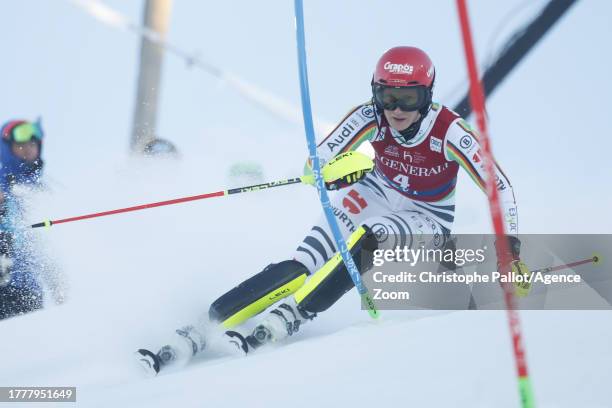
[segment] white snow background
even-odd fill
[[[208,200],[63,225],[38,231],[47,254],[59,265],[70,290],[66,304],[0,323],[0,386],[78,386],[78,407],[392,406],[473,407],[519,407],[515,370],[505,312],[385,312],[378,323],[358,308],[358,297],[351,293],[285,345],[241,359],[200,360],[184,369],[146,380],[132,363],[131,353],[138,347],[158,345],[175,327],[196,320],[217,296],[270,263],[287,258],[320,212],[315,190],[300,185],[261,192]],[[307,151],[302,128],[278,120],[243,100],[234,90],[168,56],[164,63],[159,122],[159,135],[175,142],[183,154],[180,161],[133,160],[127,154],[139,41],[135,36],[99,24],[66,1],[25,0],[1,3],[0,46],[4,51],[0,105],[0,119],[43,116],[46,136],[44,157],[50,190],[34,197],[28,223],[235,187],[240,182],[227,176],[230,165],[243,161],[260,162],[266,181],[299,176]],[[522,233],[609,233],[611,229],[609,180],[612,170],[608,156],[612,146],[609,122],[612,62],[607,43],[612,5],[604,0],[579,1],[487,102],[494,153],[516,189]],[[370,74],[379,54],[393,45],[412,44],[428,50],[437,67],[436,99],[452,106],[466,88],[465,64],[454,1],[395,1],[312,1],[305,4],[311,92],[315,115],[329,121],[339,120],[350,107],[368,99]],[[169,39],[297,105],[299,98],[292,2],[202,2],[185,0],[174,4]],[[609,385],[612,378],[612,317],[609,312],[521,312],[522,327],[535,394],[540,407],[612,407]],[[477,54],[481,61],[541,8],[544,2],[495,2],[469,1]],[[467,176],[460,176],[455,232],[490,232],[486,201]],[[142,2],[113,0],[106,3],[139,22]]]

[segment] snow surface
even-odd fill
[[[373,322],[358,306],[358,297],[350,293],[283,347],[273,347],[245,358],[199,359],[183,369],[146,379],[132,361],[132,352],[139,347],[159,347],[178,326],[196,321],[218,295],[271,261],[285,258],[318,214],[316,195],[306,186],[289,186],[270,191],[204,201],[58,226],[38,231],[48,252],[61,264],[64,280],[70,284],[67,303],[29,315],[0,322],[3,356],[0,385],[69,385],[78,387],[78,407],[128,406],[133,407],[269,406],[274,403],[295,406],[412,406],[518,407],[515,372],[505,312],[383,312],[380,322]],[[543,407],[585,406],[596,407],[612,406],[608,387],[612,362],[612,318],[609,312],[522,312],[525,343],[537,399]],[[52,214],[60,217],[149,201],[216,190],[223,183],[241,183],[215,173],[195,186],[191,175],[216,162],[212,152],[187,155],[180,161],[135,160],[105,163],[111,172],[91,168],[62,181],[63,187],[34,198],[30,214],[33,222]],[[282,171],[295,165],[281,162],[264,166],[267,179],[289,176]]]
[[[358,297],[351,293],[285,345],[241,359],[199,360],[184,369],[146,380],[131,362],[134,349],[160,345],[177,326],[197,320],[217,296],[273,261],[286,259],[320,212],[315,192],[306,186],[292,186],[233,197],[214,199],[36,230],[49,256],[60,266],[63,280],[69,285],[66,304],[0,323],[0,386],[78,386],[78,407],[349,406],[518,407],[518,391],[505,312],[385,312],[377,323],[358,308]],[[63,2],[12,2],[12,18],[0,27],[21,65],[7,66],[7,97],[0,101],[1,111],[19,115],[45,113],[49,190],[33,198],[28,223],[235,187],[245,182],[227,177],[227,168],[240,161],[262,162],[265,180],[299,176],[306,151],[302,130],[279,124],[207,78],[186,72],[182,63],[169,59],[165,70],[161,125],[162,136],[176,141],[183,155],[180,161],[131,160],[124,155],[132,105],[137,39],[95,24]],[[609,181],[609,123],[602,120],[610,111],[610,59],[604,52],[589,66],[594,82],[568,82],[562,73],[579,71],[596,47],[607,50],[602,29],[609,30],[609,2],[580,2],[488,102],[496,154],[518,193],[522,232],[609,233],[612,217],[593,217],[610,204]],[[350,106],[367,98],[371,66],[382,49],[400,43],[421,44],[433,54],[439,73],[438,96],[466,77],[453,7],[436,10],[439,21],[453,21],[447,37],[431,35],[430,19],[418,19],[413,29],[400,33],[408,15],[424,15],[434,7],[426,2],[397,2],[398,11],[384,21],[371,18],[371,3],[354,8],[351,3],[312,2],[305,12],[313,25],[308,38],[313,104],[328,119],[339,119]],[[539,407],[612,407],[612,315],[608,312],[564,312],[521,312],[529,366]],[[206,2],[177,2],[171,35],[187,46],[200,46],[225,28],[222,16],[236,18],[234,35],[209,44],[208,54],[298,103],[291,2],[266,10],[274,23],[252,25],[261,6],[249,1],[238,11],[222,2],[213,14]],[[455,232],[489,232],[485,199],[467,177],[460,176]],[[478,54],[504,14],[517,2],[481,2],[472,7]],[[583,98],[593,103],[576,118],[576,105],[555,103],[567,94],[583,95],[584,89],[597,90]],[[263,58],[259,47],[242,47],[245,37],[258,44],[280,43]],[[343,92],[329,93],[339,85],[329,69],[345,66]],[[114,1],[114,6],[131,10],[131,16],[138,21],[140,2]],[[573,48],[568,60],[566,44],[592,44]],[[33,21],[25,35],[18,22]],[[284,68],[268,76],[271,66]],[[31,7],[41,7],[41,13],[29,13]],[[232,52],[241,45],[245,54]]]

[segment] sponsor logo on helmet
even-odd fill
[[[412,74],[414,70],[413,66],[409,64],[398,64],[392,63],[389,60],[385,63],[383,68],[391,73],[404,74]]]
[[[434,69],[433,65],[431,65],[426,74],[428,78],[432,77],[432,76],[434,73]]]

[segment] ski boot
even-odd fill
[[[164,345],[156,354],[146,349],[140,349],[134,354],[138,361],[148,376],[155,376],[165,367],[178,363],[185,363],[197,354],[202,352],[206,347],[206,343],[204,338],[200,332],[193,326],[187,326],[176,330],[176,343]]]
[[[313,319],[316,315],[307,312],[298,307],[293,300],[283,303],[271,311],[266,319],[253,330],[251,334],[246,337],[236,331],[229,330],[225,332],[226,339],[245,355],[267,343],[281,341],[299,331],[299,328],[307,321]]]

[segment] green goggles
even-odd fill
[[[32,123],[23,123],[15,127],[11,133],[11,140],[16,143],[26,143],[32,141],[30,140],[41,141],[42,139],[42,132],[38,124]]]

